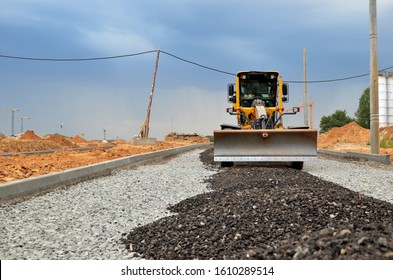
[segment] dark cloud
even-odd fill
[[[302,49],[307,47],[309,80],[331,79],[367,73],[369,68],[368,2],[351,0],[345,2],[333,0],[305,1],[223,1],[177,1],[173,0],[159,1],[78,1],[21,0],[5,2],[0,12],[1,54],[40,57],[88,57],[117,55],[159,48],[198,63],[230,72],[242,70],[279,70],[286,80],[303,80]],[[21,61],[1,59],[0,72],[2,79],[0,85],[1,109],[19,107],[32,118],[25,126],[38,131],[49,131],[56,122],[32,121],[43,119],[51,112],[61,113],[63,121],[75,127],[70,133],[84,132],[93,138],[102,135],[101,126],[113,131],[116,136],[127,138],[136,133],[145,115],[154,67],[155,53],[142,56],[111,61],[63,63]],[[152,118],[152,132],[161,137],[167,132],[170,119],[176,119],[179,132],[194,130],[204,134],[231,118],[225,113],[226,101],[226,84],[233,81],[233,77],[206,70],[161,54]],[[368,77],[335,83],[313,84],[309,86],[309,93],[315,104],[314,123],[319,124],[320,116],[330,114],[337,109],[345,109],[352,116],[357,107],[358,99],[368,84]],[[379,62],[381,68],[393,65],[391,57],[393,42],[391,35],[393,5],[387,0],[379,0]],[[303,86],[299,84],[290,84],[291,106],[298,105],[302,98]],[[0,132],[9,133],[10,120],[3,117],[0,121]],[[289,122],[303,122],[301,116]],[[86,95],[93,102],[87,103]],[[201,115],[200,108],[207,108]],[[59,102],[63,104],[64,110],[59,107]],[[187,97],[187,90],[193,95]]]

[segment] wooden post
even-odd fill
[[[153,98],[155,86],[155,84],[157,72],[159,61],[160,49],[158,49],[157,54],[155,67],[152,84],[147,112],[147,116],[143,124],[142,125],[138,134],[138,137],[143,138],[148,138],[149,134],[149,126],[151,109]]]

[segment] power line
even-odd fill
[[[366,74],[364,74],[353,76],[341,78],[332,79],[322,80],[313,80],[305,82],[308,84],[315,83],[324,83],[335,82],[347,80],[354,79],[367,76],[370,74],[368,73]],[[304,83],[304,81],[284,81],[287,83]]]
[[[170,53],[163,51],[161,51],[161,52],[170,56],[177,59],[187,63],[195,65],[199,67],[207,69],[213,71],[229,75],[233,75],[236,76],[236,74],[221,70],[206,66],[192,61],[188,60],[185,59]]]
[[[138,53],[121,55],[113,56],[98,57],[88,58],[46,58],[28,57],[14,56],[4,55],[0,55],[1,58],[13,59],[22,60],[43,61],[62,62],[67,62],[86,61],[103,60],[123,58],[141,55],[142,55],[159,51],[157,50],[149,50],[151,51],[147,51]],[[168,52],[162,51],[160,52],[187,63],[195,65],[209,70],[214,71],[225,74],[231,75],[235,75],[237,74],[227,72],[200,64],[180,57],[170,53]]]
[[[151,50],[149,51],[141,52],[137,53],[120,55],[114,56],[96,57],[88,58],[47,58],[25,57],[17,56],[1,55],[0,53],[0,58],[37,61],[67,62],[85,61],[104,60],[125,58],[147,54],[156,52],[159,50]],[[202,64],[185,59],[171,53],[164,51],[160,51],[163,53],[176,59],[184,62],[190,64],[212,71],[228,75],[236,76],[236,74],[207,66]],[[354,79],[369,76],[370,74],[368,73],[357,75],[347,77],[331,79],[319,80],[310,80],[306,82],[307,84],[318,83],[327,83],[336,82]],[[304,81],[298,80],[289,80],[285,83],[304,83]],[[393,66],[392,66],[379,70],[382,71],[386,71],[393,68]]]
[[[335,82],[347,80],[359,78],[363,77],[368,76],[371,74],[369,73],[365,73],[367,74],[362,74],[348,77],[332,79],[322,80],[307,81],[307,83],[320,83]],[[388,67],[380,70],[378,71],[383,72],[385,71],[393,68],[393,66]],[[288,83],[304,83],[304,81],[285,81]]]
[[[0,55],[1,58],[15,59],[22,60],[44,61],[61,62],[65,62],[86,61],[103,60],[116,59],[123,58],[141,55],[150,53],[157,52],[157,50],[151,50],[149,51],[148,51],[137,53],[121,55],[113,56],[98,57],[86,58],[44,58],[26,57],[16,56]]]
[[[393,69],[393,66],[392,66],[379,70],[383,72],[388,70]]]

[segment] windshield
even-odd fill
[[[251,107],[254,100],[258,98],[263,100],[265,102],[266,106],[271,107],[276,105],[276,95],[277,83],[276,78],[270,79],[271,75],[267,75],[241,75],[240,80],[240,96],[241,106],[246,107]]]

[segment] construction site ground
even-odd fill
[[[182,146],[199,143],[210,142],[208,138],[202,137],[195,134],[176,134],[176,139],[172,139],[174,134],[169,134],[169,140],[157,141],[156,145],[146,146],[137,146],[123,140],[109,141],[88,141],[79,136],[71,138],[56,134],[43,138],[37,135],[32,131],[26,131],[24,134],[17,138],[0,135],[0,177],[0,184],[3,183],[64,170],[119,158]],[[39,154],[23,154],[27,152],[48,152],[49,153]]]
[[[96,141],[88,141],[79,136],[72,137],[67,137],[57,134],[48,136],[44,138],[37,135],[32,131],[26,131],[24,134],[17,138],[6,137],[0,133],[0,154],[9,156],[1,156],[0,161],[0,184],[7,182],[50,173],[110,160],[133,155],[182,146],[191,144],[209,142],[208,138],[202,137],[196,134],[187,134],[171,133],[166,136],[164,141],[157,141],[157,145],[147,146],[136,146],[123,140],[118,140],[110,142]],[[368,129],[363,128],[353,122],[339,128],[334,128],[318,137],[318,148],[323,149],[344,152],[350,151],[354,152],[369,153],[370,149],[369,141],[370,137],[370,133]],[[380,136],[381,142],[385,147],[380,148],[380,154],[388,154],[393,160],[393,149],[388,146],[392,142],[393,136],[393,127],[387,127],[380,130]],[[25,152],[49,151],[55,151],[55,152],[44,154],[21,154]],[[90,148],[87,150],[81,150],[81,148]]]

